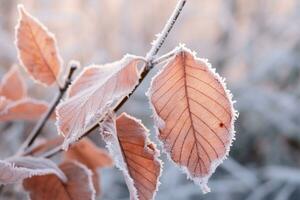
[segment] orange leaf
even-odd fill
[[[113,165],[113,161],[109,155],[106,151],[102,149],[97,147],[91,140],[87,138],[83,138],[78,142],[71,146],[71,148],[67,151],[64,153],[66,159],[76,160],[79,162],[84,164],[89,168],[93,170],[96,170],[97,168],[110,167]]]
[[[182,49],[178,50],[175,56],[153,80],[149,93],[154,112],[156,123],[159,129],[159,138],[163,143],[163,145],[173,161],[184,169],[189,178],[193,179],[195,183],[199,184],[204,192],[208,192],[207,181],[217,167],[225,158],[228,153],[231,144],[234,137],[234,128],[235,112],[232,105],[231,95],[225,86],[224,82],[214,71],[206,61],[195,57],[188,49],[182,47]]]
[[[57,107],[56,114],[57,112],[57,122],[58,132],[65,136],[64,148],[67,149],[69,144],[75,141],[91,126],[95,124],[98,120],[116,100],[129,94],[134,88],[138,82],[140,76],[138,72],[137,65],[140,59],[127,55],[120,61],[101,66],[92,66],[88,67],[81,73],[70,87],[68,94],[68,99]]]
[[[65,183],[62,182],[54,175],[37,176],[27,179],[23,181],[23,185],[26,190],[30,192],[30,198],[33,200],[51,199],[52,200],[91,200],[95,198],[95,192],[92,184],[91,173],[85,166],[79,163],[73,162],[65,162],[60,165],[60,169],[64,172],[67,177],[68,181]]]
[[[59,83],[58,82],[61,69],[61,59],[58,53],[54,36],[52,33],[48,32],[47,28],[43,25],[35,18],[25,11],[23,6],[18,7],[20,16],[19,23],[16,28],[16,43],[20,61],[22,65],[33,79],[38,82],[45,85],[50,85],[55,82]]]
[[[5,101],[5,100],[0,103],[1,110],[0,111],[0,121],[19,120],[35,120],[39,118],[43,113],[47,111],[48,107],[48,105],[46,102],[27,98],[13,102],[9,101],[10,102]]]
[[[20,73],[17,68],[17,66],[13,66],[8,73],[5,74],[1,82],[0,89],[0,96],[3,96],[10,100],[18,100],[23,98],[26,97],[27,90],[23,79],[22,78]]]
[[[113,116],[108,117],[105,122],[101,124],[101,132],[109,150],[114,156],[117,167],[121,169],[124,175],[130,194],[130,199],[137,200],[137,199],[144,200],[154,199],[155,193],[157,191],[162,165],[161,161],[158,159],[159,153],[154,144],[148,140],[148,131],[140,121],[124,113],[115,120]]]
[[[100,188],[99,183],[99,176],[97,170],[97,168],[110,167],[114,164],[112,159],[106,151],[102,149],[97,147],[92,141],[87,138],[83,138],[78,142],[71,146],[69,150],[64,153],[66,159],[73,160],[75,160],[85,165],[90,169],[93,171],[93,181],[97,194],[99,194],[100,193],[99,188]]]
[[[54,174],[58,176],[61,180],[66,181],[66,178],[63,172],[57,167],[55,163],[50,160],[42,158],[26,157],[13,157],[2,161],[1,159],[0,162],[0,184],[9,184],[18,182],[26,178],[29,178],[33,176],[43,175],[50,174]]]

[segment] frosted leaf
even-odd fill
[[[54,174],[59,177],[62,181],[66,181],[67,179],[62,171],[57,167],[55,163],[50,160],[42,158],[26,157],[13,157],[6,160],[0,160],[0,184],[10,184],[22,181],[24,179],[29,178],[33,176],[43,175],[50,174]]]
[[[137,84],[140,77],[137,66],[140,60],[134,56],[126,55],[123,59],[117,62],[107,64],[101,66],[95,65],[85,68],[81,74],[77,78],[70,87],[68,93],[68,98],[58,106],[56,111],[57,115],[57,127],[59,133],[65,136],[64,148],[67,149],[69,144],[75,141],[92,125],[102,116],[115,101],[128,95],[134,88]]]
[[[149,141],[148,134],[149,131],[144,127],[140,120],[138,120],[124,113],[122,113],[115,122],[114,116],[110,115],[101,125],[101,133],[105,141],[110,152],[113,156],[117,167],[122,171],[130,193],[130,199],[135,200],[139,199],[144,200],[154,199],[159,183],[159,179],[162,168],[162,164],[158,157],[159,156],[159,152],[154,144]]]
[[[57,176],[53,175],[36,176],[29,179],[24,180],[23,185],[25,190],[29,191],[31,200],[51,199],[68,200],[95,200],[95,191],[93,187],[92,180],[92,175],[91,171],[81,164],[76,162],[67,161],[60,165],[60,169],[64,172],[68,179],[67,183],[63,183]]]
[[[47,111],[48,107],[48,106],[47,102],[42,101],[29,98],[25,98],[17,101],[8,101],[2,98],[1,97],[0,108],[1,106],[0,113],[0,121],[22,120],[36,120],[40,118],[42,114],[43,114]]]
[[[64,158],[67,160],[75,160],[83,164],[89,168],[93,173],[93,183],[97,194],[100,194],[100,189],[99,176],[100,176],[97,171],[98,168],[111,167],[113,166],[113,161],[108,152],[103,149],[96,146],[91,140],[87,138],[83,138],[70,147],[64,154]]]
[[[158,136],[165,150],[172,160],[184,170],[188,177],[194,180],[194,182],[200,185],[204,193],[210,191],[207,185],[208,179],[212,175],[216,168],[225,158],[229,151],[230,146],[234,138],[234,121],[236,116],[236,112],[233,108],[232,96],[226,88],[223,80],[215,72],[207,61],[202,59],[197,59],[193,52],[182,46],[176,49],[175,55],[153,79],[150,89],[148,93],[153,110],[155,122],[158,129]]]
[[[58,52],[54,35],[48,31],[48,29],[26,11],[22,5],[18,6],[20,16],[18,24],[16,28],[16,44],[19,56],[19,59],[22,65],[31,77],[36,81],[42,84],[46,85],[50,85],[59,80],[62,62]]]
[[[10,100],[19,100],[26,97],[27,93],[27,89],[23,79],[21,76],[20,72],[18,70],[17,66],[13,66],[4,76],[1,81],[0,90],[0,96],[2,96]]]

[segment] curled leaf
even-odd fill
[[[148,135],[148,131],[140,121],[124,113],[115,120],[113,116],[109,116],[101,125],[101,132],[104,139],[110,152],[114,157],[117,167],[123,172],[130,194],[130,199],[135,200],[145,200],[154,199],[154,197],[158,187],[162,164],[158,157],[159,156],[159,152],[153,143],[149,141]]]
[[[0,89],[0,96],[4,96],[6,98],[10,100],[19,100],[26,97],[27,93],[26,88],[24,81],[21,76],[20,72],[18,71],[17,66],[13,66],[10,70],[10,71],[5,74],[1,82]]]
[[[89,127],[97,122],[97,121],[115,101],[129,94],[134,88],[138,82],[140,76],[138,72],[137,65],[140,60],[136,57],[127,55],[120,61],[100,66],[92,66],[88,67],[81,73],[70,87],[68,93],[68,99],[60,104],[59,105],[56,111],[57,115],[57,124],[58,132],[64,135],[66,139],[63,146],[66,150],[69,144],[77,140]]]
[[[2,159],[0,162],[0,184],[9,184],[18,182],[23,180],[24,179],[29,178],[33,176],[43,175],[50,174],[54,174],[59,177],[62,181],[66,181],[67,180],[63,172],[50,160],[42,158],[26,157],[14,157],[3,161]]]
[[[19,56],[20,61],[22,65],[26,70],[31,77],[36,81],[40,83],[48,86],[56,82],[58,83],[60,73],[61,69],[61,59],[58,52],[55,39],[53,34],[49,32],[45,26],[40,23],[37,19],[32,16],[26,11],[22,5],[19,5],[19,16],[20,14],[19,22],[16,28],[16,44]]]
[[[99,183],[99,175],[97,171],[97,168],[109,167],[113,166],[113,161],[109,154],[104,150],[100,148],[97,147],[92,141],[87,138],[84,138],[79,141],[70,147],[69,150],[64,153],[65,159],[68,160],[75,160],[85,165],[90,169],[92,170],[93,174],[93,183],[97,193],[98,194],[100,193],[99,188],[100,188]]]
[[[60,165],[60,169],[64,172],[68,179],[67,183],[63,183],[57,176],[53,175],[37,176],[27,179],[23,181],[23,185],[26,190],[30,192],[30,198],[33,200],[49,199],[54,200],[91,200],[95,199],[95,192],[92,184],[91,173],[85,166],[79,163],[69,161],[64,163]]]
[[[29,98],[22,99],[14,102],[10,101],[8,101],[2,98],[0,107],[1,107],[0,112],[0,121],[21,120],[35,120],[39,118],[43,113],[47,111],[48,107],[48,105],[46,102]]]
[[[190,50],[183,47],[176,51],[176,55],[163,69],[153,80],[149,93],[150,99],[153,106],[155,120],[159,130],[159,138],[162,142],[164,148],[174,162],[183,168],[189,178],[193,179],[195,183],[199,184],[204,192],[208,192],[207,181],[217,167],[225,158],[229,151],[230,146],[234,137],[234,128],[235,112],[233,108],[232,98],[223,81],[214,71],[206,61],[195,57]]]

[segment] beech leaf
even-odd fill
[[[34,120],[39,119],[42,114],[47,111],[48,107],[48,105],[46,102],[29,98],[25,98],[17,101],[10,101],[6,99],[2,98],[1,97],[0,104],[0,121],[21,120]]]
[[[55,163],[50,160],[42,158],[26,157],[13,157],[6,160],[0,160],[0,184],[10,184],[18,182],[24,179],[29,178],[33,176],[43,175],[50,174],[54,174],[59,177],[62,181],[66,181],[67,179],[62,171],[57,167]]]
[[[208,180],[219,164],[224,160],[228,153],[234,136],[234,122],[236,114],[233,108],[232,96],[226,88],[224,81],[215,72],[206,60],[196,58],[194,54],[184,46],[174,51],[176,54],[153,79],[149,92],[150,100],[152,104],[156,124],[159,129],[158,137],[161,141],[166,152],[170,155],[171,159],[185,171],[189,178],[193,179],[195,183],[200,185],[204,193],[210,191],[207,185]]]
[[[113,161],[109,154],[104,150],[100,148],[97,147],[91,140],[87,138],[84,138],[79,141],[70,147],[69,150],[64,153],[65,159],[68,160],[75,160],[85,165],[90,169],[92,170],[93,174],[93,183],[96,190],[97,195],[98,194],[100,193],[99,188],[100,190],[99,181],[99,175],[96,168],[111,167],[113,166]]]
[[[22,78],[20,73],[18,70],[17,66],[13,66],[4,76],[2,79],[0,87],[0,96],[4,96],[6,98],[10,100],[19,100],[27,96],[27,91],[23,78]]]
[[[68,93],[68,99],[57,106],[56,114],[57,112],[57,124],[58,132],[66,137],[63,147],[66,150],[71,142],[72,143],[78,139],[90,126],[95,124],[97,121],[115,101],[129,94],[137,84],[140,77],[137,66],[140,60],[137,57],[126,55],[122,60],[101,66],[97,66],[95,65],[85,68],[70,87]]]
[[[158,157],[159,157],[159,152],[154,144],[148,138],[148,131],[139,120],[124,113],[122,113],[115,122],[114,116],[110,115],[101,125],[101,132],[104,139],[110,152],[114,157],[116,165],[123,172],[130,194],[130,199],[135,200],[146,200],[153,199],[158,188],[160,175],[162,168],[162,164]]]
[[[31,200],[51,199],[52,200],[91,200],[95,199],[95,192],[92,184],[91,171],[89,170],[83,165],[79,163],[67,161],[60,165],[60,169],[64,172],[68,180],[65,184],[58,177],[54,175],[36,176],[29,179],[24,180],[23,183],[24,188],[30,193]]]
[[[59,84],[59,79],[61,68],[61,59],[58,52],[54,35],[48,31],[48,29],[26,11],[22,5],[19,5],[18,8],[20,17],[19,22],[16,28],[16,44],[19,56],[19,59],[22,65],[31,77],[36,81],[44,85],[50,85],[56,82]]]

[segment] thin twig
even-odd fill
[[[143,81],[151,70],[155,65],[153,61],[154,61],[155,57],[161,48],[173,27],[174,27],[175,23],[179,16],[187,0],[180,0],[177,4],[176,8],[175,9],[167,22],[158,38],[155,41],[150,50],[147,54],[146,60],[146,64],[141,73],[141,77],[138,84],[136,86],[131,93],[119,101],[114,108],[114,112],[117,112],[126,102],[132,95],[139,86]],[[90,127],[80,138],[84,137],[96,129],[99,128],[99,124],[105,119],[106,113],[99,121]],[[44,157],[49,158],[62,151],[61,147],[59,146],[41,155],[41,157]],[[155,63],[158,64],[158,62]]]
[[[63,96],[67,90],[68,87],[71,83],[71,79],[74,72],[78,67],[77,65],[73,64],[71,64],[68,76],[67,77],[64,86],[61,88],[59,88],[59,91],[56,97],[54,98],[47,111],[35,126],[32,131],[28,136],[21,146],[18,152],[16,153],[19,155],[23,153],[26,149],[26,148],[30,147],[41,132],[41,131],[53,112]]]
[[[153,61],[152,63],[154,66],[162,63],[168,60],[174,56],[176,55],[176,51],[170,51],[172,52],[168,52],[168,53],[161,56]]]

